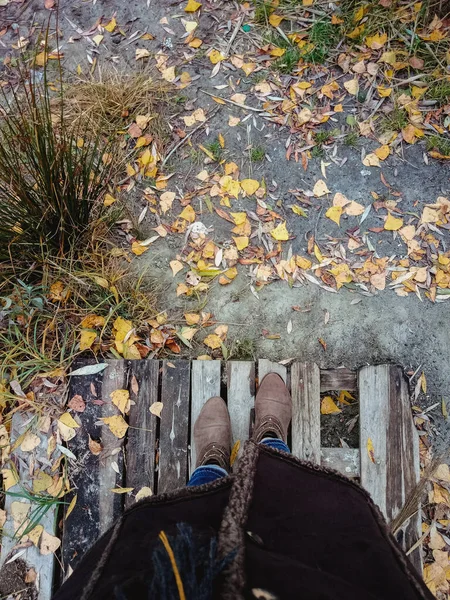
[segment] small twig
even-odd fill
[[[189,139],[200,129],[217,113],[220,107],[216,107],[210,114],[206,119],[190,132],[175,145],[166,156],[161,163],[161,167],[164,167],[167,162],[172,155]]]
[[[242,24],[244,17],[242,14],[238,21],[232,34],[226,48],[225,52],[225,56],[228,57],[230,51],[233,43]]]
[[[200,89],[201,92],[213,98],[217,98],[222,101],[236,106],[240,108],[250,110],[256,112],[265,112],[265,110],[264,109],[260,109],[250,106],[238,103],[233,101],[210,93],[202,89]]]

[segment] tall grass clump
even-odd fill
[[[57,84],[49,81],[47,68],[22,75],[20,82],[16,88],[4,88],[0,94],[1,109],[0,120],[0,260],[11,258],[19,259],[40,251],[44,245],[50,253],[62,254],[81,239],[86,230],[95,210],[101,206],[100,200],[106,191],[117,168],[117,159],[114,151],[115,139],[98,133],[92,134],[89,128],[80,121],[74,126],[67,120],[65,114],[61,64]]]

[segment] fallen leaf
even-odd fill
[[[53,553],[59,548],[61,544],[61,540],[55,536],[54,536],[43,530],[41,535],[40,544],[40,553],[43,555],[48,555]]]
[[[390,153],[390,149],[388,145],[383,145],[375,150],[374,152],[376,155],[380,160],[384,160],[388,157]]]
[[[110,491],[113,493],[119,494],[123,494],[132,492],[134,488],[130,487],[125,488],[121,487],[117,488],[112,488]]]
[[[80,324],[82,328],[90,329],[98,327],[103,327],[105,324],[105,318],[101,316],[97,315],[87,315],[81,322]]]
[[[117,23],[115,17],[113,17],[109,22],[108,24],[104,26],[104,29],[109,32],[111,33],[115,30]]]
[[[138,502],[143,499],[146,498],[150,497],[154,494],[153,493],[150,487],[144,486],[137,493],[135,497],[136,502]]]
[[[120,439],[124,437],[128,428],[128,425],[121,415],[117,415],[110,417],[106,417],[99,419],[107,425],[113,435]]]
[[[352,201],[345,207],[344,211],[347,215],[352,216],[358,216],[362,214],[364,212],[365,208],[364,206],[354,201]]]
[[[339,226],[340,224],[340,218],[344,209],[340,206],[331,206],[326,212],[326,217],[333,221]]]
[[[347,91],[351,94],[356,96],[358,94],[359,90],[359,84],[358,80],[355,77],[354,79],[344,82],[344,86]]]
[[[102,452],[103,448],[102,444],[92,439],[90,435],[88,433],[88,445],[90,450],[92,454],[97,456],[98,455]]]
[[[396,231],[403,227],[403,219],[394,217],[390,212],[384,223],[384,229],[390,231]]]
[[[368,36],[365,41],[366,45],[370,48],[376,50],[377,50],[383,47],[383,46],[387,41],[388,37],[386,33],[381,34],[378,33],[372,36]]]
[[[65,412],[60,416],[59,421],[61,423],[68,427],[72,428],[73,429],[79,428],[80,426],[74,419],[69,412]]]
[[[137,48],[135,52],[135,60],[138,60],[150,57],[150,53],[147,49],[141,48]]]
[[[68,403],[68,407],[77,412],[84,412],[86,405],[81,395],[75,394]]]
[[[122,414],[128,414],[130,407],[130,398],[129,391],[125,389],[118,389],[113,391],[110,395],[113,404],[119,409]]]
[[[325,396],[321,401],[321,414],[326,414],[324,415],[333,414],[337,414],[343,411],[341,411],[341,410],[336,404],[331,396]]]
[[[285,18],[281,15],[278,15],[274,13],[272,13],[269,18],[269,23],[274,27],[278,27],[283,20]]]
[[[179,271],[181,271],[184,267],[184,266],[182,262],[178,260],[173,260],[169,263],[174,277]]]
[[[225,57],[222,53],[217,50],[213,49],[209,54],[209,58],[212,64],[216,65],[216,64],[225,59]]]
[[[365,156],[365,157],[362,162],[365,166],[370,167],[380,167],[380,160],[378,156],[374,153],[370,153]]]
[[[153,403],[152,404],[149,409],[152,414],[160,418],[161,418],[161,414],[163,407],[163,403],[158,401]]]
[[[185,207],[181,213],[180,212],[179,218],[183,219],[189,222],[190,223],[194,223],[196,219],[196,215],[194,210],[192,206],[190,204]]]
[[[160,205],[161,209],[164,214],[169,210],[171,209],[172,205],[173,202],[176,196],[177,195],[173,192],[168,191],[161,194],[160,199]]]
[[[20,449],[24,452],[30,452],[40,445],[41,440],[38,436],[30,431],[27,431],[25,434],[23,439],[20,445]]]
[[[317,197],[321,197],[329,193],[330,193],[330,191],[327,186],[325,182],[322,180],[318,180],[314,186],[313,191],[314,195]]]
[[[368,455],[370,459],[374,465],[376,463],[375,458],[374,450],[374,446],[372,441],[371,438],[368,438],[367,443],[367,449]]]
[[[271,231],[271,234],[274,239],[278,241],[287,241],[289,238],[289,234],[286,227],[286,222],[282,222],[284,223],[281,223]]]
[[[230,460],[230,466],[232,467],[238,455],[240,447],[240,440],[237,440],[234,444],[231,451]]]
[[[238,250],[239,252],[249,246],[249,238],[246,236],[240,236],[238,237],[233,237],[233,239],[235,243]]]
[[[203,341],[204,344],[214,350],[220,348],[222,344],[222,341],[220,337],[216,334],[209,334]]]
[[[257,180],[251,179],[245,179],[240,182],[241,189],[242,188],[248,196],[253,195],[257,190],[260,186],[259,182]]]
[[[188,0],[186,7],[185,5],[184,11],[189,13],[192,12],[196,12],[202,5],[201,3],[196,1],[197,0]]]
[[[386,274],[384,271],[383,273],[379,273],[373,274],[370,278],[370,283],[378,290],[384,290],[386,285]]]
[[[97,332],[87,329],[83,329],[81,330],[80,339],[80,351],[82,351],[86,350],[90,348],[94,342],[97,336]]]

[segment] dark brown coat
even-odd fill
[[[86,555],[77,569],[55,596],[55,600],[131,598],[149,598],[149,587],[155,575],[154,552],[163,547],[159,535],[162,530],[174,541],[179,523],[189,524],[197,539],[208,540],[217,536],[220,555],[229,561],[215,581],[213,596],[231,600],[257,597],[318,600],[413,600],[433,598],[389,532],[380,513],[364,490],[339,474],[300,461],[288,455],[248,442],[237,474],[197,488],[185,488],[174,493],[142,501],[126,512],[121,519]],[[175,576],[169,567],[167,577],[174,586]],[[177,597],[168,593],[157,597]],[[260,596],[262,590],[270,596]]]

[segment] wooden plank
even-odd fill
[[[355,478],[360,476],[360,450],[352,448],[329,448],[321,447],[321,465],[335,470],[346,476]]]
[[[64,567],[75,568],[82,556],[106,530],[121,514],[123,498],[121,494],[114,494],[109,490],[123,485],[123,454],[122,449],[123,439],[119,441],[99,419],[103,417],[116,415],[120,413],[112,403],[109,394],[116,389],[123,389],[126,385],[126,363],[121,360],[110,360],[106,370],[94,376],[73,376],[70,381],[69,398],[77,394],[81,395],[87,405],[85,411],[79,414],[80,426],[75,437],[68,442],[68,447],[77,458],[76,463],[71,465],[69,473],[70,481],[77,499],[74,509],[64,522],[63,537],[63,557]],[[103,449],[99,455],[94,455],[89,448],[89,438],[102,444]],[[86,360],[73,367],[86,366]],[[118,475],[113,468],[113,464],[119,471]]]
[[[150,487],[152,491],[156,493],[155,472],[157,433],[157,417],[151,413],[149,409],[152,404],[158,400],[159,360],[130,360],[129,364],[128,385],[131,400],[135,403],[130,407],[128,436],[126,448],[126,487],[133,487],[133,496],[126,495],[125,502],[127,508],[135,502],[134,495],[143,487]]]
[[[191,473],[195,469],[196,459],[196,451],[193,438],[194,425],[197,418],[204,403],[211,397],[216,396],[220,396],[221,380],[221,361],[200,361],[192,361],[191,380],[191,433],[190,456],[190,465],[189,472]]]
[[[403,507],[408,496],[418,482],[418,435],[413,423],[407,383],[400,367],[388,365],[363,367],[359,372],[361,469],[361,484],[370,494],[389,522],[397,516]],[[406,551],[410,548],[420,536],[420,519],[418,514],[403,527],[403,537],[399,540]],[[416,565],[420,565],[420,551],[409,556]],[[368,445],[373,447],[373,457],[369,456]]]
[[[163,362],[161,400],[163,404],[160,427],[158,493],[165,493],[181,487],[186,484],[188,473],[188,459],[187,452],[189,441],[189,409],[190,387],[190,362],[186,360],[168,361]]]
[[[247,440],[250,434],[250,416],[251,410],[254,406],[255,390],[255,366],[253,362],[249,361],[229,361],[227,364],[227,403],[231,421],[232,431],[232,444],[240,439],[242,449],[244,440]]]
[[[339,368],[337,369],[322,369],[320,372],[320,391],[321,393],[329,391],[343,390],[350,391],[357,391],[358,387],[357,376],[357,372],[346,368]]]
[[[320,434],[320,370],[316,363],[296,363],[291,366],[291,383],[292,405],[293,412],[292,417],[292,453],[300,458],[317,464],[321,463]]]
[[[287,371],[286,367],[276,362],[271,361],[266,359],[260,359],[258,362],[258,379],[260,383],[266,374],[273,372],[281,376],[284,382],[287,383],[288,378],[287,375]]]
[[[50,467],[61,455],[57,447],[51,454],[51,465],[47,453],[48,443],[51,438],[53,443],[57,440],[56,421],[51,422],[48,416],[37,419],[35,414],[17,412],[12,416],[10,440],[14,449],[14,441],[18,441],[18,447],[13,450],[10,458],[19,476],[19,483],[9,488],[8,492],[20,494],[25,490],[33,491],[33,482],[41,472],[54,477]],[[39,506],[26,498],[22,498],[6,494],[4,508],[6,512],[7,518],[2,530],[0,562],[0,567],[8,560],[20,552],[20,559],[26,562],[28,568],[34,568],[38,576],[39,590],[36,595],[37,600],[49,600],[52,595],[52,589],[54,569],[54,554],[42,555],[38,547],[32,544],[24,549],[19,545],[26,540],[19,535],[24,532],[26,527],[26,520]],[[53,536],[56,534],[58,505],[54,504],[39,521],[45,532]],[[24,439],[24,435],[35,436],[39,439],[39,445],[31,451],[23,451],[20,446]],[[8,469],[13,465],[6,463],[3,468]],[[60,479],[62,487],[64,481]]]

